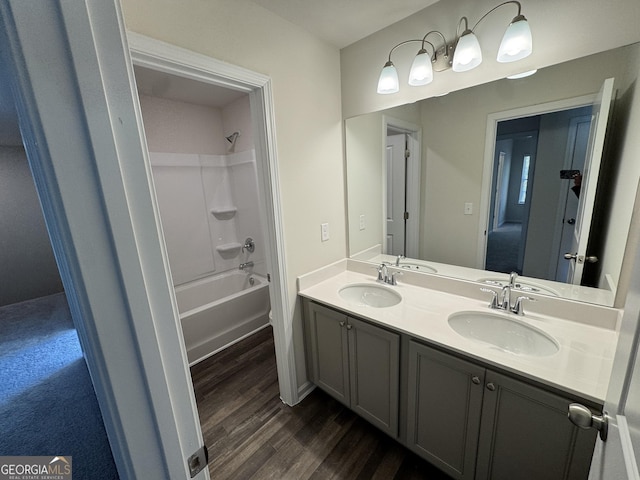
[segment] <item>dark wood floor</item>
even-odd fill
[[[209,450],[211,478],[215,480],[276,479],[296,480],[355,479],[413,479],[450,480],[448,477],[318,389],[294,407],[285,406],[279,398],[272,331],[269,327],[222,352],[192,367],[196,398],[206,444]]]

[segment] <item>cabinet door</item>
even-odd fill
[[[489,371],[486,376],[477,467],[477,479],[506,480],[534,480],[587,479],[595,440],[595,430],[587,431],[574,426],[566,417],[570,400],[502,375]]]
[[[485,370],[471,363],[411,341],[409,345],[408,407],[407,422],[407,445],[418,454],[454,478],[459,479],[473,479],[474,475],[478,436],[479,432]]]
[[[397,438],[398,432],[399,362],[399,335],[386,330],[349,317],[348,321],[350,364],[351,408],[371,423],[392,436]]]
[[[308,346],[310,350],[309,358],[311,379],[314,383],[336,399],[348,406],[350,405],[349,384],[347,324],[347,317],[343,314],[316,304],[308,303],[306,321]]]

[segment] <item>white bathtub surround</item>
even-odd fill
[[[253,272],[266,276],[265,253],[259,209],[255,150],[249,150],[225,155],[208,155],[165,153],[150,153],[153,175],[174,284],[179,285],[207,276],[237,269],[239,264],[250,260],[254,262]],[[242,246],[247,237],[253,237],[256,247],[254,253],[242,252]]]
[[[201,361],[267,326],[270,307],[268,285],[265,277],[235,270],[223,274],[193,281],[175,288],[189,364],[192,365]]]
[[[616,345],[621,315],[621,310],[541,295],[527,294],[538,301],[525,303],[525,316],[516,318],[546,333],[556,340],[560,347],[557,353],[543,357],[518,355],[500,350],[463,337],[455,332],[448,324],[448,317],[453,313],[463,311],[492,312],[488,307],[491,296],[479,290],[483,284],[436,275],[404,271],[398,285],[390,288],[402,295],[402,302],[392,307],[374,308],[345,301],[338,292],[344,285],[359,283],[379,285],[376,281],[376,272],[371,263],[347,260],[316,271],[298,278],[299,294],[354,315],[473,358],[486,364],[495,366],[572,394],[599,402],[605,399]],[[389,266],[390,271],[398,270]]]

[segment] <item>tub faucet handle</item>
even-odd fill
[[[242,249],[243,253],[245,249],[250,253],[253,253],[255,250],[255,244],[254,240],[250,237],[247,237],[243,246],[242,245]]]

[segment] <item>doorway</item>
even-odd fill
[[[130,32],[128,36],[130,51],[134,65],[184,78],[191,81],[200,88],[213,86],[243,92],[249,96],[250,115],[256,153],[257,182],[260,193],[259,203],[261,216],[264,220],[265,246],[265,259],[270,285],[269,291],[279,384],[282,401],[290,405],[296,404],[301,395],[298,391],[293,348],[293,334],[288,307],[290,303],[286,277],[280,200],[278,192],[278,172],[273,125],[274,121],[271,99],[270,81],[262,76],[208,57]]]
[[[499,135],[496,139],[496,156],[494,164],[494,174],[489,229],[487,233],[487,250],[485,264],[485,270],[507,273],[513,272],[522,273],[531,202],[531,186],[535,171],[538,130],[518,131],[509,131],[517,125],[518,119],[507,122],[500,122],[498,126]],[[538,117],[527,118],[527,129],[538,123]],[[521,130],[526,125],[520,125]]]
[[[506,273],[513,271],[525,276],[556,281],[566,281],[567,262],[564,257],[567,239],[571,239],[578,204],[574,186],[581,177],[588,145],[592,116],[590,103],[576,99],[576,104],[550,109],[537,114],[525,113],[496,121],[494,137],[490,144],[493,155],[490,194],[486,202],[488,207],[483,267],[488,270]],[[561,178],[561,171],[576,170],[571,178]]]
[[[18,126],[18,120],[9,86],[5,83],[0,86],[0,226],[2,232],[0,261],[4,273],[0,281],[0,385],[0,416],[3,420],[0,450],[4,456],[52,455],[57,453],[73,457],[73,472],[77,478],[90,478],[100,472],[100,479],[117,480],[118,475],[97,398],[73,321],[49,238],[33,177]]]
[[[420,183],[421,173],[421,128],[414,124],[402,120],[384,116],[383,125],[385,144],[383,168],[383,187],[384,191],[383,218],[384,239],[383,252],[391,255],[418,258],[419,254]]]

